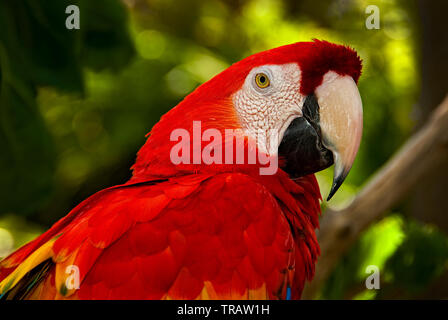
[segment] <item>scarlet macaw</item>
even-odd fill
[[[320,252],[315,233],[319,220],[321,195],[314,173],[335,164],[334,182],[329,197],[337,190],[350,170],[359,146],[362,130],[362,102],[356,84],[361,72],[361,60],[353,49],[323,41],[316,40],[283,46],[253,55],[233,65],[199,87],[165,115],[153,128],[144,146],[139,150],[131,178],[127,183],[100,191],[81,203],[43,234],[0,262],[0,294],[5,298],[51,299],[299,299],[305,282],[312,279],[316,260]],[[237,146],[231,145],[242,134],[244,151],[256,150],[259,154],[278,160],[279,169],[263,175],[259,169],[267,167],[258,160],[250,163],[245,155],[237,161]],[[201,136],[203,141],[177,150],[181,134],[172,134],[178,132]],[[215,161],[183,161],[176,160],[204,155],[206,151]],[[269,131],[279,133],[275,139],[258,139],[259,135]],[[67,280],[74,274],[66,270],[76,270],[78,286]],[[237,133],[233,136],[227,137],[224,132],[230,129]]]

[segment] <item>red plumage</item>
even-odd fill
[[[297,62],[303,71],[302,92],[306,94],[313,91],[328,70],[350,75],[357,81],[360,75],[361,63],[355,52],[349,48],[321,41],[288,45],[257,54],[236,63],[196,90],[169,112],[154,126],[146,143],[139,152],[133,171],[133,177],[125,184],[100,191],[80,204],[45,233],[9,256],[0,263],[0,293],[5,294],[20,286],[22,279],[17,279],[46,261],[51,261],[48,270],[24,298],[134,299],[256,298],[285,299],[288,287],[292,298],[299,298],[305,282],[312,278],[319,249],[315,233],[320,212],[320,193],[314,174],[293,181],[281,169],[273,176],[261,176],[258,172],[259,164],[249,165],[173,165],[169,158],[173,143],[169,138],[173,129],[183,127],[190,131],[193,119],[201,121],[203,130],[210,128],[221,130],[240,127],[230,99],[231,94],[240,88],[248,72],[254,67],[266,63],[277,64]],[[67,265],[79,266],[81,286],[78,290],[68,289],[65,284]]]

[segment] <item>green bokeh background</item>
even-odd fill
[[[98,190],[128,180],[137,149],[145,142],[145,135],[160,117],[196,87],[233,63],[253,53],[281,45],[316,38],[351,45],[363,59],[364,67],[359,86],[364,106],[364,133],[359,155],[347,180],[330,205],[337,208],[349,203],[365,182],[411,135],[418,121],[413,111],[420,95],[419,40],[420,23],[415,1],[371,1],[251,0],[247,1],[101,0],[20,0],[14,1],[0,0],[0,257],[37,236],[78,203]],[[339,264],[319,294],[319,298],[340,299],[419,298],[448,270],[448,237],[435,225],[423,223],[406,214],[406,205],[399,205],[372,225]],[[367,265],[377,265],[381,271],[382,290],[366,290],[364,284]],[[81,13],[81,30],[67,30],[65,8],[71,4],[79,5]],[[377,4],[381,13],[381,29],[367,30],[365,7]],[[318,173],[322,194],[328,194],[333,172]]]

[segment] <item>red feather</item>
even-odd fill
[[[40,263],[51,260],[52,264],[44,278],[27,294],[27,298],[136,299],[208,299],[225,298],[284,299],[289,287],[293,298],[299,298],[305,282],[313,277],[315,262],[320,252],[315,233],[319,225],[320,203],[321,197],[315,176],[311,175],[293,181],[281,170],[270,176],[259,175],[260,164],[248,165],[173,165],[169,157],[173,143],[169,138],[173,129],[184,128],[191,132],[193,120],[201,120],[202,129],[215,128],[221,131],[241,127],[229,96],[240,88],[248,72],[254,67],[266,63],[277,64],[297,62],[302,70],[302,93],[307,94],[313,91],[328,70],[350,75],[357,81],[361,71],[361,61],[352,49],[322,41],[293,44],[253,55],[235,64],[200,87],[166,115],[154,127],[146,143],[139,152],[131,180],[125,184],[100,191],[80,204],[45,233],[0,262],[0,295],[20,284],[21,277]],[[78,290],[66,288],[65,268],[69,265],[79,266],[81,286]],[[251,148],[250,142],[245,140],[245,148]]]

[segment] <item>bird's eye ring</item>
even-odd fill
[[[255,81],[257,86],[262,89],[267,87],[270,85],[270,81],[268,76],[264,73],[257,73],[255,77]]]

